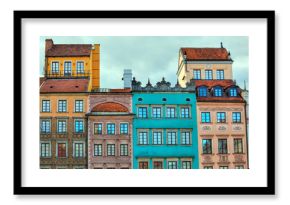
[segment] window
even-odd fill
[[[206,97],[207,95],[207,87],[199,87],[198,90],[198,96],[201,97]]]
[[[163,165],[162,161],[154,161],[153,164],[153,169],[163,169]]]
[[[225,123],[226,121],[226,113],[224,112],[217,112],[217,122],[220,123]]]
[[[139,164],[139,169],[148,169],[148,162],[140,161]]]
[[[177,161],[168,161],[168,169],[177,169]]]
[[[228,153],[227,146],[227,139],[218,139],[218,153],[221,154],[227,154]]]
[[[190,143],[190,132],[182,132],[181,135],[181,144],[185,145],[189,145]]]
[[[235,169],[244,169],[244,166],[242,165],[237,165],[236,164]]]
[[[126,144],[121,144],[120,147],[120,156],[128,156],[128,145]]]
[[[147,107],[139,107],[138,110],[138,117],[141,118],[147,118]]]
[[[204,166],[204,169],[213,169],[213,166]]]
[[[138,100],[140,103],[143,99],[142,98],[138,98]]]
[[[50,157],[50,143],[41,143],[41,157]]]
[[[66,112],[67,110],[67,101],[65,100],[59,100],[58,103],[58,112]]]
[[[222,88],[220,87],[215,87],[214,90],[214,96],[219,97],[223,96],[222,95]]]
[[[66,120],[58,120],[57,125],[57,132],[60,133],[66,133],[67,129],[66,122]]]
[[[237,89],[235,88],[230,88],[229,93],[230,96],[232,97],[236,97],[237,95]]]
[[[189,108],[187,107],[182,107],[181,110],[181,118],[189,118],[190,117],[189,112]]]
[[[102,156],[102,144],[94,144],[94,156]]]
[[[50,112],[50,100],[42,100],[42,112]]]
[[[113,123],[108,123],[107,126],[107,134],[110,135],[114,135],[115,133],[115,124]]]
[[[83,100],[76,100],[75,103],[75,112],[83,112]]]
[[[211,121],[210,116],[210,112],[201,112],[201,122],[204,123],[210,123]]]
[[[74,143],[74,157],[84,157],[84,144],[82,143]]]
[[[212,154],[212,140],[210,139],[203,139],[202,142],[202,148],[203,152],[201,153],[206,154]]]
[[[191,169],[191,161],[182,161],[182,169]]]
[[[217,70],[216,72],[216,76],[217,80],[223,80],[224,78],[224,70]]]
[[[68,76],[72,75],[71,74],[72,63],[70,62],[64,62],[64,75]]]
[[[199,70],[193,70],[193,79],[201,79],[201,71]]]
[[[66,143],[58,143],[57,146],[57,156],[60,157],[66,157],[67,156],[66,151]]]
[[[155,118],[161,118],[161,107],[153,107],[152,110],[152,117]]]
[[[241,112],[233,112],[232,115],[232,122],[235,123],[241,123]]]
[[[148,139],[147,132],[139,132],[139,140],[138,140],[140,145],[147,144],[148,144]]]
[[[168,107],[166,108],[167,112],[166,110],[167,116],[166,114],[167,118],[175,118],[175,108],[173,107]]]
[[[95,123],[94,126],[94,134],[100,134],[101,136],[102,132],[102,124],[100,123]]]
[[[83,133],[84,129],[82,128],[84,127],[83,120],[75,120],[75,126],[74,126],[76,134],[77,133]]]
[[[48,120],[41,120],[41,133],[50,133],[51,131],[51,127],[50,122],[52,121]]]
[[[107,156],[115,156],[115,144],[108,144],[107,147]]]
[[[128,134],[128,123],[120,123],[120,134]]]
[[[167,132],[167,144],[172,145],[178,144],[177,143],[177,139],[176,132]]]
[[[228,166],[220,166],[219,169],[228,169]]]
[[[205,70],[205,79],[208,80],[212,80],[213,79],[212,70]]]
[[[162,144],[162,133],[160,132],[153,132],[153,143],[154,145],[158,145]]]
[[[239,154],[243,153],[243,140],[241,139],[234,139],[234,153]]]
[[[58,73],[59,71],[59,62],[52,62],[51,65],[52,74]]]
[[[77,74],[81,74],[84,73],[84,62],[77,62],[76,68]]]

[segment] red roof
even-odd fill
[[[110,102],[106,102],[108,103],[104,103],[96,105],[92,110],[92,112],[129,112],[127,107],[124,106],[118,103]]]
[[[232,80],[194,80],[195,84],[196,87],[203,86],[208,86],[206,87],[211,88],[215,86],[220,86],[224,88],[226,88],[232,86],[236,86],[235,82]]]
[[[183,55],[186,55],[187,60],[224,60],[228,61],[228,60],[232,61],[228,52],[225,48],[181,48],[181,51]]]
[[[46,79],[40,88],[40,92],[43,93],[65,92],[86,92],[88,91],[88,87],[89,81],[88,79]]]
[[[51,48],[47,50],[47,51],[45,55],[48,57],[53,57],[78,56],[90,56],[92,45],[88,44],[53,44]]]

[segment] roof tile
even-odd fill
[[[88,79],[46,79],[40,88],[40,92],[43,93],[65,92],[86,92],[88,91],[88,87],[89,81]]]
[[[228,61],[228,60],[232,61],[228,52],[225,48],[181,48],[182,54],[185,55],[186,55],[187,60],[224,60]]]

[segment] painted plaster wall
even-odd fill
[[[138,160],[146,160],[150,161],[149,168],[152,168],[152,161],[161,158],[168,161],[172,158],[179,158],[179,162],[185,158],[189,158],[193,161],[192,168],[198,168],[198,156],[196,111],[196,101],[195,94],[191,93],[133,93],[133,113],[137,114],[137,108],[140,106],[148,106],[148,114],[149,118],[141,119],[136,116],[133,121],[133,168],[138,168]],[[178,145],[166,145],[166,130],[176,130],[178,134]],[[138,145],[138,131],[143,129],[149,130],[149,145]],[[152,130],[156,129],[163,131],[163,141],[162,145],[152,145]],[[180,145],[180,133],[185,130],[191,132],[191,145]],[[154,105],[161,105],[163,108],[161,119],[154,119],[150,118],[152,112],[151,107]],[[165,106],[176,106],[177,118],[170,119],[165,117]],[[190,118],[184,119],[180,118],[179,107],[183,105],[190,106]],[[166,161],[164,161],[164,169],[166,166]],[[137,100],[142,97],[142,102]],[[166,102],[161,100],[166,97]],[[186,99],[190,99],[190,101],[186,101]]]

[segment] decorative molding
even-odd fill
[[[243,111],[243,108],[237,108],[221,107],[199,107],[198,109],[201,111]]]

